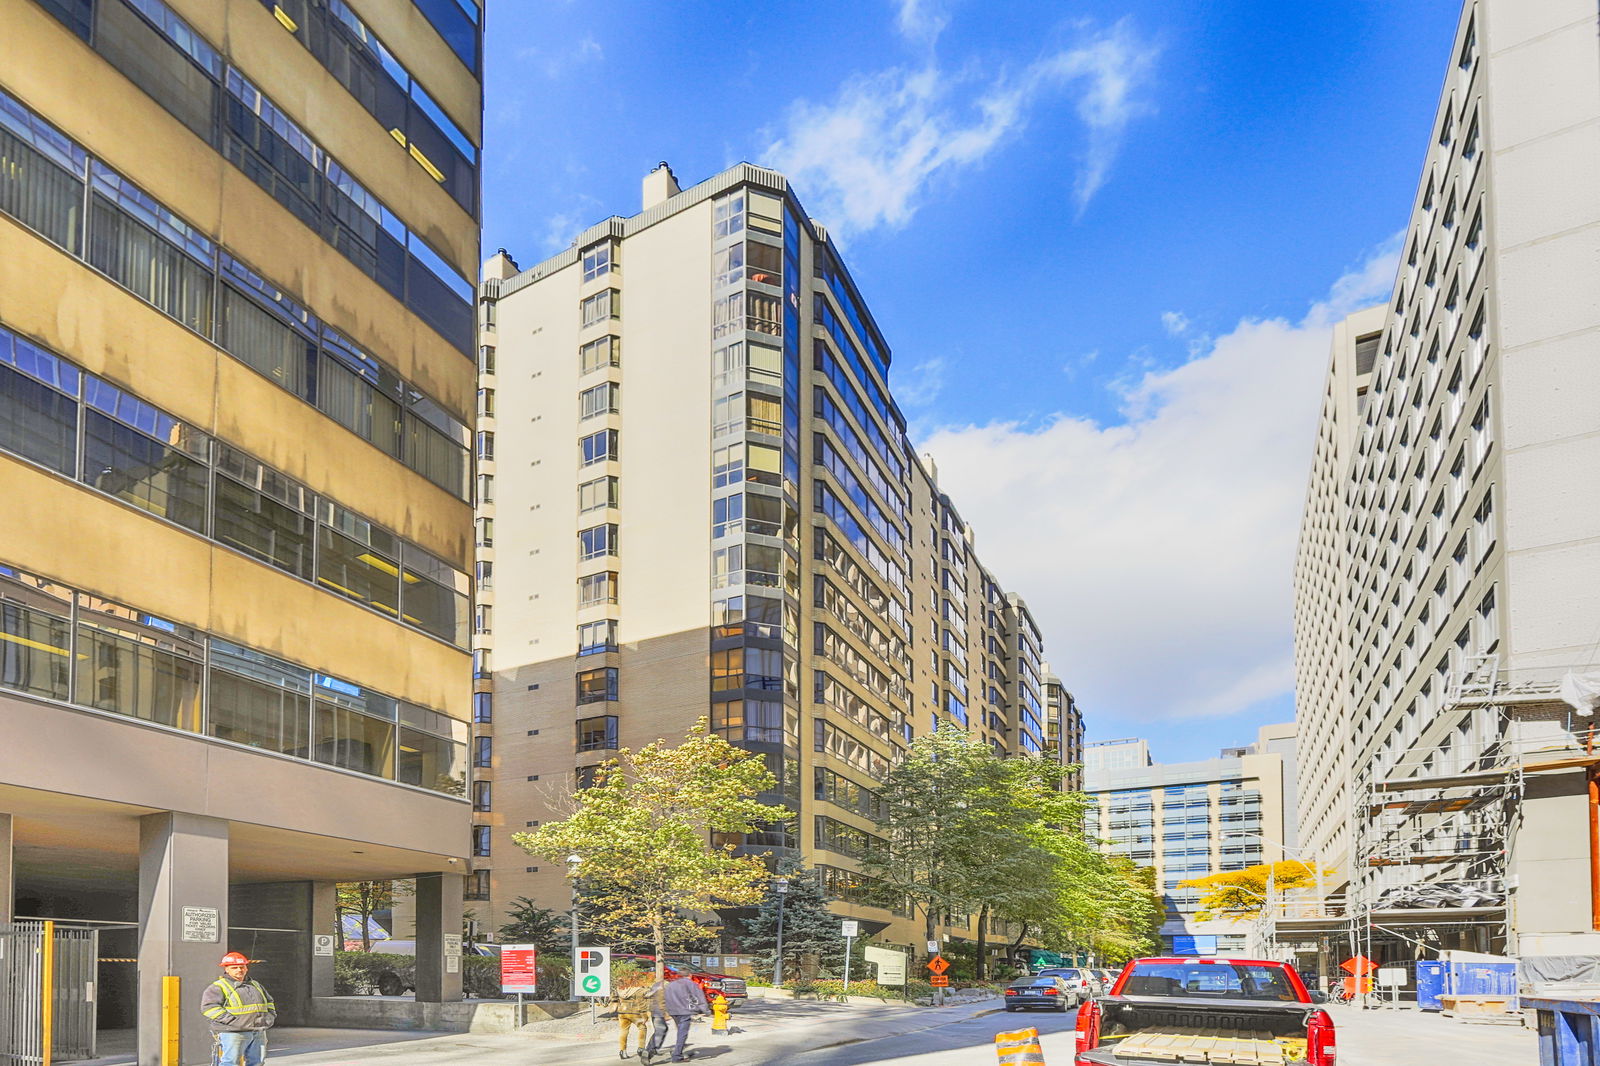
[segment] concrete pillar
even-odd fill
[[[338,930],[337,909],[337,882],[313,882],[310,887],[311,892],[310,909],[310,930],[313,935],[335,935],[335,952],[342,938],[342,930]],[[330,997],[335,994],[335,978],[334,959],[332,955],[313,955],[310,961],[310,994],[313,999]]]
[[[459,874],[424,874],[416,876],[416,1001],[442,1003],[459,1001],[462,993],[463,965],[460,955],[460,939],[462,927],[464,876]],[[452,957],[446,957],[447,939],[454,952]]]
[[[9,924],[14,918],[15,887],[14,880],[13,815],[0,813],[0,924]]]
[[[182,1063],[208,1063],[211,1052],[208,1026],[197,1008],[203,989],[221,973],[218,962],[227,949],[229,828],[225,820],[172,812],[144,816],[140,820],[139,917],[138,944],[138,1066],[160,1066],[163,976],[178,976],[181,981]]]

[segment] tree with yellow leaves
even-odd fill
[[[1295,860],[1256,865],[1241,870],[1213,873],[1203,877],[1179,882],[1179,887],[1203,889],[1195,917],[1199,921],[1227,918],[1237,921],[1260,914],[1270,895],[1275,896],[1288,890],[1315,887],[1321,878],[1332,871],[1321,871],[1314,865]]]

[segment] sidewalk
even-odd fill
[[[1440,1061],[1447,1054],[1451,1066],[1531,1066],[1538,1062],[1537,1037],[1531,1029],[1497,1024],[1472,1024],[1413,1009],[1383,1009],[1363,1011],[1351,1006],[1330,1005],[1326,1008],[1335,1021],[1339,1061],[1347,1066],[1413,1066]]]

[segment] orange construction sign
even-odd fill
[[[1340,964],[1342,969],[1355,976],[1363,977],[1380,968],[1378,964],[1363,956],[1357,955]]]
[[[942,975],[949,969],[950,963],[941,956],[935,955],[926,965],[927,969],[936,975]]]
[[[997,1033],[995,1037],[995,1046],[999,1063],[1003,1066],[1045,1066],[1045,1061],[1039,1041],[1039,1033],[1035,1027],[1023,1030]]]
[[[950,979],[948,975],[935,975],[930,978],[930,985],[934,987],[948,987],[950,983]]]

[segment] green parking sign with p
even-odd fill
[[[588,997],[607,997],[610,993],[610,949],[605,947],[579,947],[575,970],[577,977],[578,995]]]

